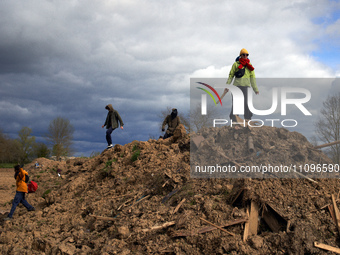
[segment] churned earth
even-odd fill
[[[273,178],[191,178],[190,173],[190,138],[183,129],[179,129],[174,138],[164,140],[134,141],[125,145],[115,145],[113,149],[103,151],[99,156],[92,158],[78,158],[60,162],[42,158],[37,159],[23,167],[30,173],[30,177],[39,184],[38,192],[28,195],[27,200],[38,210],[29,213],[21,204],[17,209],[11,221],[3,221],[10,209],[15,192],[15,182],[13,178],[13,169],[1,169],[0,190],[1,194],[0,215],[0,254],[331,254],[314,246],[314,242],[324,243],[335,247],[340,247],[338,231],[327,205],[332,203],[331,195],[338,197],[340,182],[338,178],[312,178]],[[223,144],[218,151],[224,153],[224,160],[235,166],[257,164],[261,161],[286,164],[292,159],[295,164],[322,163],[329,164],[330,160],[320,151],[315,149],[301,134],[280,128],[264,127],[253,130],[245,128],[237,130],[226,126],[213,132],[204,131],[191,137],[201,135],[205,140],[195,149],[204,151],[213,148],[222,138]],[[259,212],[257,233],[244,239],[244,234],[248,218],[246,209],[252,202],[258,204]],[[269,208],[275,210],[274,218],[278,221],[283,220],[276,230],[262,219]],[[250,134],[254,139],[254,150],[250,153],[247,143]],[[35,161],[39,162],[42,168],[34,168]],[[222,229],[214,227],[209,223],[223,227]]]

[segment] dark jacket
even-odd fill
[[[177,116],[174,118],[173,119],[171,115],[172,114],[168,115],[167,116],[163,122],[162,127],[162,129],[165,129],[165,126],[168,125],[168,129],[167,129],[166,133],[170,134],[174,134],[173,133],[176,128],[180,123],[180,120],[178,116]]]
[[[118,112],[119,111],[114,110],[111,104],[110,104],[106,106],[109,108],[109,112],[108,113],[105,121],[104,126],[106,126],[106,130],[107,129],[111,127],[114,129],[118,128],[118,121],[119,121],[121,128],[124,124]]]

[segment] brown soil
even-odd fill
[[[0,201],[0,212],[2,213],[7,210],[9,210],[11,206],[10,201],[14,198],[15,192],[15,182],[13,176],[14,178],[14,169],[4,168],[0,168],[0,177],[1,175],[0,182],[0,194],[1,192]]]
[[[39,185],[38,192],[29,195],[27,199],[38,210],[29,213],[22,205],[18,207],[11,221],[3,221],[11,207],[10,202],[14,197],[15,189],[12,169],[2,171],[1,186],[0,243],[0,254],[330,254],[313,246],[314,242],[324,243],[336,247],[340,246],[337,228],[327,208],[321,208],[332,202],[331,195],[338,195],[340,182],[338,178],[327,179],[325,178],[315,179],[316,183],[304,178],[296,179],[281,178],[249,179],[196,179],[190,177],[190,138],[181,131],[177,137],[165,140],[134,141],[123,146],[117,144],[113,149],[103,151],[99,156],[89,159],[76,158],[62,163],[40,158],[36,160],[44,167],[35,169],[34,162],[24,167]],[[264,127],[253,131],[224,128],[217,132],[227,132],[231,144],[236,136],[238,147],[231,151],[222,147],[224,154],[231,157],[231,163],[246,164],[254,160],[257,165],[256,151],[262,150],[261,157],[264,162],[281,163],[299,153],[294,159],[294,163],[329,162],[328,158],[319,151],[311,149],[312,145],[300,134],[275,128]],[[243,219],[247,217],[245,209],[250,201],[256,202],[263,214],[265,207],[269,206],[290,223],[287,227],[275,232],[261,218],[258,233],[243,241],[245,223],[240,223],[224,228],[236,236],[233,236],[218,229],[206,232],[208,226],[201,218],[220,226],[232,221]],[[254,154],[249,155],[247,147],[247,138],[250,134],[256,137]],[[207,149],[217,142],[211,139],[203,132],[205,140],[199,149]],[[283,147],[277,142],[281,139],[286,141]],[[61,170],[62,178],[57,175],[57,169]],[[181,205],[175,212],[175,208],[184,200]]]

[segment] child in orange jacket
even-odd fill
[[[12,203],[12,207],[10,212],[5,220],[9,220],[13,218],[12,217],[17,206],[21,203],[26,207],[28,211],[35,211],[35,208],[31,205],[29,204],[25,198],[25,193],[29,193],[28,192],[27,182],[29,181],[29,177],[27,172],[22,168],[18,165],[14,166],[15,173],[14,177],[16,181],[17,190],[16,188],[16,194]]]

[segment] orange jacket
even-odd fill
[[[19,172],[16,176],[16,184],[17,188],[16,191],[28,193],[28,189],[26,181],[26,174],[28,177],[28,173],[24,170],[21,168],[20,168]]]

